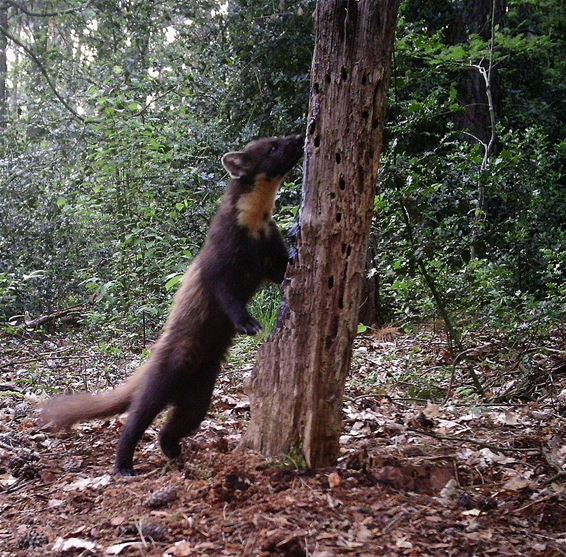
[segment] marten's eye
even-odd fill
[[[276,152],[278,150],[279,146],[277,143],[275,143],[271,146],[270,151],[270,153]]]

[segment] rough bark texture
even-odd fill
[[[342,402],[344,383],[350,366],[352,342],[357,326],[361,280],[364,272],[375,195],[398,5],[398,0],[323,0],[317,4],[315,52],[313,62],[303,190],[304,197],[299,221],[298,256],[287,272],[285,288],[286,304],[277,333],[261,349],[250,383],[252,420],[243,443],[271,457],[301,451],[311,467],[333,464],[338,454],[338,441],[342,426]]]

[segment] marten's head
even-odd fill
[[[285,176],[299,160],[303,153],[303,137],[298,135],[284,137],[259,139],[248,144],[242,151],[227,153],[222,159],[222,164],[233,179],[230,200],[234,204],[238,224],[248,230],[252,237],[259,238],[262,234],[268,235],[277,192]]]
[[[240,179],[251,183],[259,176],[263,176],[268,179],[276,179],[281,178],[290,171],[302,156],[304,139],[300,134],[291,136],[259,139],[250,143],[241,151],[227,153],[222,158],[222,164],[232,178]]]

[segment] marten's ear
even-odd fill
[[[221,162],[232,178],[240,178],[246,174],[249,171],[250,163],[248,155],[244,152],[229,152],[222,157]]]

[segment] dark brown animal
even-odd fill
[[[85,393],[58,397],[42,406],[41,421],[55,428],[68,428],[75,422],[110,416],[129,410],[128,420],[119,440],[116,459],[116,470],[123,475],[133,475],[133,453],[145,430],[166,406],[172,407],[159,436],[160,446],[167,457],[174,458],[180,454],[180,439],[197,429],[207,412],[220,365],[237,332],[255,336],[262,328],[246,307],[262,281],[282,282],[289,255],[272,216],[276,194],[286,173],[301,159],[304,141],[300,135],[279,138],[266,138],[252,142],[242,151],[225,154],[221,161],[232,179],[218,211],[211,224],[205,245],[192,263],[175,298],[174,305],[162,334],[155,345],[149,360],[124,383],[112,390],[94,395]]]

